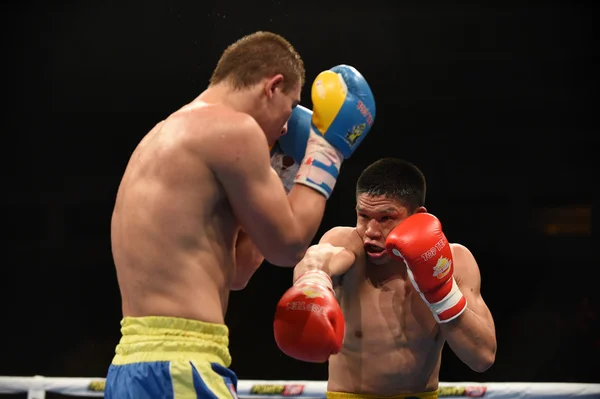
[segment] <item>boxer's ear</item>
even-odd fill
[[[278,88],[282,89],[284,78],[282,74],[277,74],[267,80],[264,87],[267,98],[271,99],[274,96],[275,92]]]

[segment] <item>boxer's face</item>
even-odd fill
[[[283,87],[283,76],[279,79],[276,77],[267,83],[269,96],[269,104],[267,114],[265,132],[270,146],[287,132],[287,123],[291,115],[293,110],[300,102],[301,87],[299,81],[289,92],[284,92]]]
[[[356,228],[358,233],[362,239],[366,255],[369,261],[376,265],[382,265],[390,262],[391,258],[385,249],[385,240],[389,233],[401,222],[409,216],[409,210],[399,200],[384,196],[371,196],[367,194],[359,194],[357,197],[357,204],[356,208],[357,216],[357,223]]]

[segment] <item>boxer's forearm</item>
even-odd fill
[[[309,187],[299,184],[295,184],[288,196],[294,217],[295,227],[301,237],[301,241],[304,245],[298,259],[293,264],[281,266],[293,266],[301,259],[311,242],[314,238],[321,223],[326,204],[326,198],[318,192]]]
[[[316,261],[308,260],[305,257],[299,264],[295,266],[293,276],[293,281],[296,281],[301,275],[310,270],[322,270],[326,272],[325,263]]]
[[[440,323],[440,328],[448,344],[455,354],[467,365],[473,370],[477,372],[483,372],[490,368],[495,361],[496,347],[496,337],[492,326],[488,325],[487,321],[468,308],[459,317],[447,323]]]

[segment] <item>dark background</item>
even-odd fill
[[[120,300],[110,249],[109,222],[116,191],[128,158],[138,141],[157,122],[202,92],[224,47],[246,34],[259,30],[272,30],[291,40],[306,61],[307,79],[302,103],[310,107],[310,83],[320,71],[342,63],[354,65],[368,79],[377,101],[377,118],[372,131],[359,150],[346,163],[317,237],[335,225],[354,225],[354,184],[361,169],[382,156],[398,156],[419,165],[428,178],[427,208],[441,219],[448,239],[469,246],[481,266],[483,295],[495,318],[498,342],[497,363],[483,375],[472,372],[446,348],[441,373],[442,381],[599,381],[600,355],[598,288],[600,265],[592,238],[593,192],[596,187],[598,62],[592,20],[596,11],[592,2],[537,2],[526,5],[402,1],[320,2],[254,0],[249,2],[176,1],[116,2],[10,2],[2,5],[4,96],[2,145],[4,221],[1,322],[5,339],[0,352],[0,375],[104,376],[119,338]],[[291,271],[264,264],[244,291],[232,293],[227,322],[231,328],[232,367],[242,379],[327,379],[326,365],[305,364],[286,357],[277,350],[271,331],[275,303],[291,282]]]

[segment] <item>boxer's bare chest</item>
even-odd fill
[[[330,358],[328,390],[365,393],[387,396],[407,392],[422,392],[435,389],[437,385],[441,351],[444,344],[443,336],[429,309],[420,296],[414,289],[406,274],[405,266],[393,265],[378,266],[357,263],[341,279],[338,296],[345,317],[346,329],[343,347],[340,353]]]
[[[346,331],[345,348],[351,351],[355,350],[384,353],[403,348],[419,351],[419,348],[429,348],[438,341],[439,329],[428,308],[418,293],[414,289],[403,267],[396,265],[377,266],[365,264],[355,268],[343,278],[341,289],[341,304],[346,318]]]

